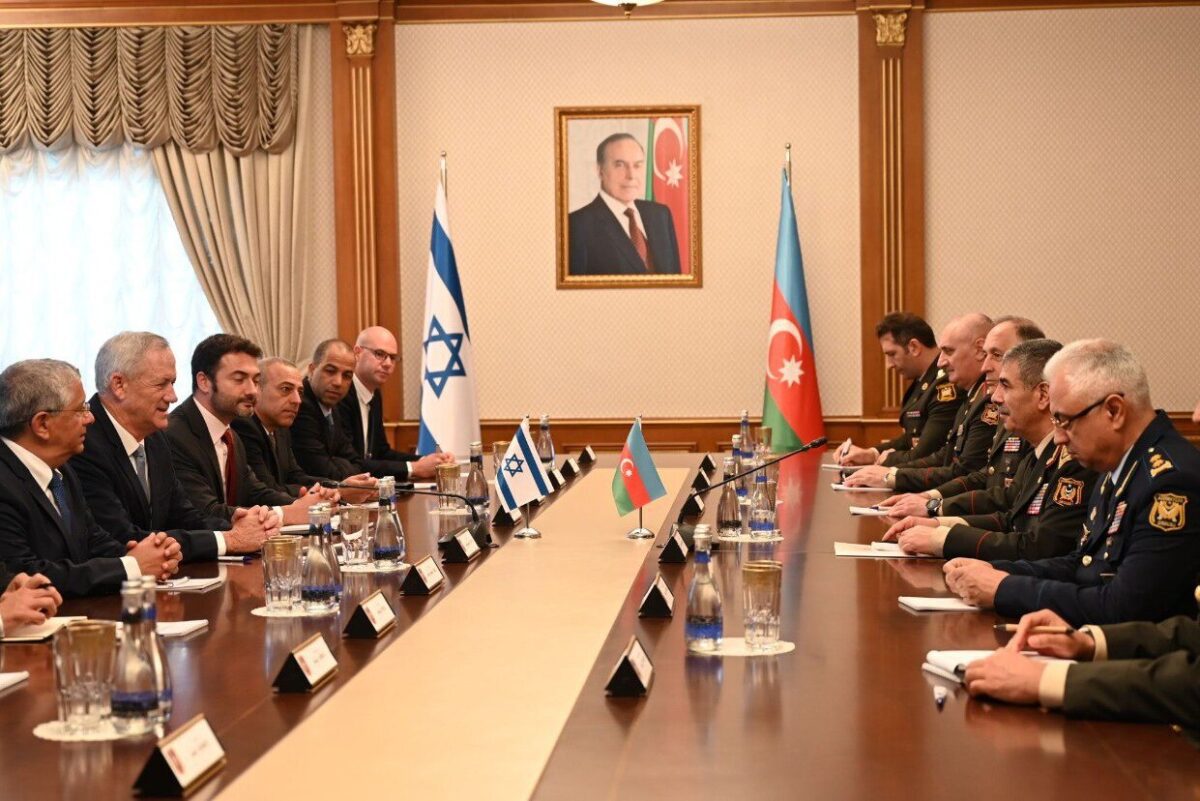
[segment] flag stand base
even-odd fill
[[[638,526],[626,533],[626,538],[637,540],[638,539],[646,539],[655,537],[654,533],[644,527],[643,522],[643,511],[641,507],[638,508]]]
[[[530,515],[532,508],[532,503],[525,505],[524,514],[525,525],[520,529],[513,533],[513,538],[526,539],[537,539],[542,537],[542,533],[531,525],[531,520]]]

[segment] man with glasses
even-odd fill
[[[181,548],[174,539],[161,532],[123,544],[94,522],[76,475],[66,462],[84,449],[86,429],[94,420],[76,367],[51,358],[16,362],[0,373],[0,558],[10,571],[43,576],[66,598],[116,592],[124,579],[148,575],[164,579],[177,572]]]
[[[1055,355],[1046,366],[1054,440],[1081,464],[1105,476],[1099,491],[1093,492],[1078,546],[1070,555],[1035,561],[999,561],[991,564],[973,559],[955,558],[944,565],[947,586],[970,603],[1015,617],[1047,607],[1074,626],[1142,620],[1157,621],[1179,614],[1196,615],[1197,603],[1193,593],[1200,563],[1200,452],[1180,435],[1164,412],[1153,409],[1145,372],[1126,347],[1099,339],[1074,342]]]
[[[454,455],[449,453],[431,454],[421,457],[392,449],[383,424],[381,388],[394,372],[398,359],[398,346],[395,338],[386,328],[375,326],[364,329],[359,335],[353,350],[355,363],[351,389],[337,406],[342,427],[367,472],[377,476],[391,475],[401,479],[418,478],[433,478],[437,464],[454,461]]]

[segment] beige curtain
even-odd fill
[[[303,311],[306,295],[307,257],[307,155],[311,90],[312,32],[310,26],[299,26],[296,43],[297,93],[294,135],[279,153],[255,150],[247,154],[224,144],[226,132],[238,129],[242,122],[216,125],[222,142],[207,152],[195,152],[178,140],[167,141],[153,151],[155,165],[186,248],[204,290],[223,329],[251,338],[267,353],[299,361],[305,336]],[[247,121],[258,112],[243,105],[241,121]]]
[[[28,146],[55,151],[75,144],[103,150],[129,142],[149,149],[172,141],[192,151],[207,152],[220,144],[239,157],[259,149],[278,154],[291,143],[295,115],[297,25],[203,26],[0,30],[0,154]]]

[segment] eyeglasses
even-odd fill
[[[1117,392],[1106,395],[1077,413],[1072,415],[1064,416],[1058,413],[1051,413],[1050,419],[1054,427],[1065,432],[1070,430],[1073,423],[1098,408],[1110,397],[1114,395],[1124,398],[1124,393]]]
[[[378,361],[383,362],[390,360],[395,363],[398,359],[398,354],[379,349],[366,348]]]
[[[49,414],[66,413],[74,413],[81,416],[90,413],[90,405],[88,402],[84,402],[79,407],[67,409],[48,409],[42,410]]]

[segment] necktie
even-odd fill
[[[225,481],[225,500],[227,505],[236,507],[237,491],[236,478],[237,474],[236,453],[231,429],[226,429],[221,438],[226,445],[227,453],[224,475]]]
[[[69,531],[71,528],[72,517],[64,482],[61,473],[55,470],[49,484],[49,488],[58,508],[59,514],[65,528]]]
[[[135,466],[136,473],[147,500],[150,501],[150,487],[147,468],[147,464],[144,443],[138,445],[132,456]]]
[[[626,208],[624,212],[629,221],[629,231],[631,240],[635,249],[639,255],[647,271],[653,271],[653,267],[652,258],[648,250],[647,240],[641,230],[638,226],[634,212],[632,208]]]

